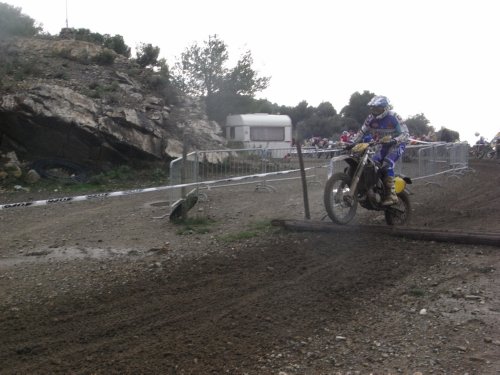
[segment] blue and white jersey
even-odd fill
[[[356,141],[362,139],[365,134],[371,134],[374,139],[380,139],[385,136],[389,136],[401,143],[407,142],[409,135],[408,129],[402,118],[394,111],[388,111],[383,117],[370,114],[366,119],[361,128],[361,130],[356,137]]]

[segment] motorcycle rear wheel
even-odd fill
[[[328,215],[333,222],[343,225],[348,223],[355,217],[357,206],[357,194],[345,194],[350,193],[351,177],[344,173],[336,173],[329,178],[326,184],[324,192],[324,204]]]
[[[402,191],[402,192],[398,194],[398,203],[389,207],[385,211],[385,220],[388,225],[404,225],[408,223],[410,218],[411,210],[409,195],[406,191]]]

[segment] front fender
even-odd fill
[[[328,179],[335,173],[340,171],[335,171],[334,164],[342,161],[344,160],[351,159],[353,158],[348,154],[345,154],[337,156],[331,158],[328,169],[328,178],[327,176]],[[351,165],[351,164],[348,160],[347,163]]]

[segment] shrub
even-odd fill
[[[25,80],[27,76],[39,76],[42,74],[42,70],[38,66],[38,62],[35,60],[21,60],[15,59],[11,63],[5,64],[4,68],[2,69],[4,73],[2,73],[13,77],[15,81],[20,81]],[[0,71],[0,77],[2,74]]]
[[[156,66],[158,62],[158,58],[160,50],[159,47],[155,47],[151,44],[147,44],[141,43],[137,48],[136,57],[136,61],[138,65],[144,68],[148,66]]]
[[[21,65],[21,69],[23,73],[23,74],[27,75],[38,76],[42,74],[42,69],[39,68],[39,62],[34,59],[30,60],[25,60]]]
[[[73,58],[71,54],[71,49],[69,48],[64,48],[60,50],[53,52],[54,56],[64,58],[70,60],[74,59]]]
[[[99,65],[112,65],[114,62],[116,55],[112,52],[109,50],[103,50],[97,55],[93,58],[93,61]]]
[[[99,45],[102,45],[104,41],[104,38],[102,34],[92,32],[88,29],[82,28],[78,28],[80,29],[69,29],[71,30],[64,29],[64,32],[68,34],[68,31],[73,36],[75,40],[79,40],[88,42]]]
[[[106,98],[108,104],[112,105],[121,103],[120,102],[120,97],[118,94],[114,93],[111,93],[107,94],[105,98]]]
[[[108,35],[104,35],[104,41],[103,46],[112,50],[119,54],[129,58],[131,54],[131,48],[126,45],[122,36],[120,35],[116,35],[112,37]]]
[[[91,60],[87,51],[85,50],[80,51],[80,55],[73,55],[72,53],[72,49],[70,48],[66,48],[53,52],[55,56],[78,62],[85,65],[89,64],[90,60]]]
[[[42,31],[41,27],[35,25],[35,21],[31,18],[21,12],[21,8],[14,7],[8,4],[0,2],[0,36],[33,36]]]
[[[89,83],[88,88],[89,86],[89,89],[93,90],[97,88],[98,86],[99,88],[99,82],[97,81],[91,81],[93,82]]]
[[[97,81],[91,81],[88,86],[89,90],[84,93],[93,98],[107,99],[111,104],[115,104],[119,102],[119,95],[115,93],[119,90],[119,84],[115,81],[108,85],[102,84]]]
[[[128,58],[130,57],[130,48],[126,45],[122,36],[120,35],[111,36],[107,34],[101,35],[103,34],[91,32],[89,29],[82,28],[78,29],[70,28],[65,28],[60,31],[59,37],[63,38],[73,38],[76,40],[84,41],[88,42],[105,47],[115,52]]]
[[[165,76],[160,74],[153,74],[146,79],[148,86],[152,89],[158,91],[160,91],[169,85],[169,81],[168,77]]]

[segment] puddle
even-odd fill
[[[11,257],[0,258],[0,268],[8,267],[23,263],[39,263],[43,262],[81,260],[88,259],[107,259],[125,256],[136,256],[143,255],[145,251],[128,248],[112,248],[91,248],[79,246],[70,247],[38,249],[21,254],[17,256]]]
[[[145,208],[152,207],[170,207],[170,202],[168,201],[155,201],[153,202],[149,202],[145,204],[144,205]]]

